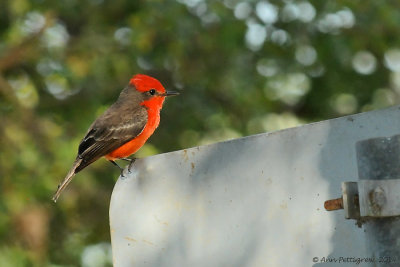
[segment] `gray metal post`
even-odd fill
[[[358,174],[360,180],[375,180],[400,179],[400,134],[389,138],[376,138],[359,141],[356,146],[357,156]],[[394,217],[372,218],[366,221],[364,225],[367,239],[367,248],[375,259],[375,266],[400,266],[400,216]],[[386,203],[385,192],[378,186],[368,194],[370,203],[377,209]]]

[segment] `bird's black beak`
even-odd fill
[[[164,96],[175,96],[181,94],[179,92],[173,91],[166,91],[166,93],[164,93]]]

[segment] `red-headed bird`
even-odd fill
[[[172,91],[166,91],[159,81],[149,76],[141,74],[136,74],[130,81],[128,86],[124,88],[116,102],[112,105],[99,117],[95,120],[89,128],[85,136],[79,144],[78,154],[70,170],[64,179],[59,185],[57,190],[53,197],[53,201],[56,202],[61,193],[71,181],[74,175],[98,159],[104,156],[108,160],[115,165],[120,168],[122,176],[122,168],[114,161],[117,159],[132,161],[134,160],[126,158],[139,150],[153,133],[158,126],[160,121],[160,111],[166,96],[178,95],[179,93]]]

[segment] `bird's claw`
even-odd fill
[[[133,158],[128,167],[128,172],[131,173],[131,168],[134,163],[136,160],[136,158]]]

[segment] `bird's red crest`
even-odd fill
[[[165,93],[165,89],[160,82],[156,79],[152,77],[142,74],[139,74],[135,75],[131,78],[130,83],[131,85],[135,86],[136,90],[143,92],[147,91],[151,89],[155,89],[161,93]]]

